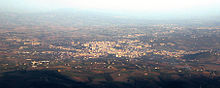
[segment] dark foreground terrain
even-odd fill
[[[144,80],[136,78],[134,79],[131,78],[131,81],[128,83],[124,83],[109,81],[97,84],[93,84],[89,82],[77,82],[67,77],[62,75],[59,73],[55,71],[50,71],[43,70],[39,71],[19,71],[7,72],[3,74],[0,78],[0,88],[219,88],[220,79],[219,77],[215,78],[209,78],[205,77],[193,76],[190,78],[184,78],[176,80],[172,79],[166,79],[166,77],[161,77],[160,76],[158,80]]]

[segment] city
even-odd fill
[[[111,81],[129,83],[135,81],[130,77],[138,78],[145,81],[154,80],[159,81],[158,77],[163,77],[160,79],[172,79],[176,80],[184,78],[189,78],[193,76],[206,77],[209,79],[220,76],[220,69],[216,68],[220,63],[219,57],[220,53],[219,48],[219,41],[214,40],[220,37],[218,27],[211,27],[207,28],[184,26],[178,26],[178,24],[159,24],[155,25],[127,25],[126,27],[113,25],[104,29],[101,25],[99,26],[91,27],[79,30],[81,28],[59,27],[63,31],[55,30],[58,27],[45,29],[40,27],[17,27],[1,31],[0,35],[1,39],[1,45],[0,49],[1,55],[1,73],[5,72],[14,71],[52,70],[68,76],[68,77],[79,82],[90,82],[96,84]],[[216,41],[215,45],[209,44],[207,46],[205,41]],[[81,32],[85,30],[90,30],[87,32]],[[123,34],[119,32],[126,30]],[[104,31],[104,33],[96,32],[98,31]],[[211,57],[202,57],[206,55]],[[213,59],[206,59],[211,58]]]
[[[183,1],[175,0],[85,0],[8,0],[4,1],[0,1],[0,88],[219,88],[220,78],[220,19],[220,13],[219,9],[220,1],[216,0],[185,0]]]

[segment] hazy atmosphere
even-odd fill
[[[0,7],[1,11],[20,12],[44,12],[61,10],[65,9],[69,9],[86,11],[101,12],[113,14],[118,15],[129,16],[147,18],[153,17],[154,18],[159,18],[157,17],[164,18],[194,18],[215,17],[220,15],[220,1],[218,0],[1,0],[0,3]]]

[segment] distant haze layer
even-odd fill
[[[92,11],[96,11],[110,13],[114,13],[133,16],[136,17],[148,17],[146,16],[157,17],[159,16],[164,17],[178,17],[176,18],[183,17],[199,17],[216,16],[220,15],[220,0],[1,0],[0,3],[0,10],[3,11],[27,12],[41,12],[54,11],[54,10],[66,8],[73,9]]]

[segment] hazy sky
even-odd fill
[[[159,14],[163,13],[164,14],[168,13],[166,14],[193,15],[219,15],[220,13],[220,0],[0,0],[0,10],[5,11],[33,11],[31,12],[38,11],[45,11],[54,10],[62,8],[73,8],[90,10],[90,9],[103,11],[107,11],[111,12],[118,11],[133,13],[146,13],[146,14],[150,13]]]

